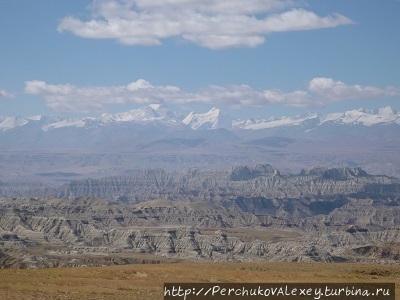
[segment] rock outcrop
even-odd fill
[[[128,203],[137,203],[145,201],[160,199],[167,199],[173,201],[204,201],[218,204],[222,201],[237,199],[303,199],[309,197],[314,198],[341,195],[349,195],[366,197],[375,195],[379,197],[389,197],[400,193],[400,180],[396,178],[385,176],[370,175],[360,168],[338,168],[330,169],[319,167],[314,168],[296,175],[283,175],[269,164],[258,165],[252,167],[244,166],[237,166],[225,171],[205,171],[194,169],[185,173],[169,172],[159,169],[138,171],[131,175],[74,181],[56,188],[48,188],[27,190],[13,196],[57,198],[74,199],[80,197],[95,197]]]
[[[0,200],[0,264],[5,267],[33,267],[78,266],[129,263],[138,263],[141,255],[151,255],[143,261],[156,261],[160,258],[168,260],[231,261],[304,261],[398,263],[400,244],[400,180],[392,177],[370,175],[358,168],[340,168],[332,169],[321,167],[305,170],[297,175],[284,175],[269,165],[257,165],[252,167],[237,166],[225,171],[202,171],[195,168],[185,173],[167,172],[160,169],[139,171],[125,177],[111,177],[95,180],[74,181],[54,189],[37,186],[32,190],[22,189],[30,198],[5,197]]]
[[[153,201],[130,205],[94,198],[80,198],[72,200],[54,199],[21,199],[3,198],[0,202],[0,262],[3,267],[39,267],[99,265],[112,263],[139,263],[138,255],[146,254],[165,259],[207,261],[302,261],[398,263],[400,240],[400,205],[388,200],[344,198],[333,200],[326,209],[325,202],[316,200],[309,202],[298,199],[299,205],[295,206],[295,201],[271,200],[269,213],[263,215],[240,211],[205,202],[174,202],[167,200]],[[130,259],[121,259],[129,253]]]

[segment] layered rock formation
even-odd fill
[[[252,167],[238,166],[226,171],[209,171],[191,170],[186,173],[168,172],[161,170],[143,170],[126,177],[113,177],[96,180],[75,181],[54,189],[45,188],[38,186],[31,190],[25,189],[26,196],[41,196],[37,198],[15,198],[5,197],[0,200],[0,264],[5,267],[37,267],[98,265],[167,260],[234,261],[321,261],[398,263],[400,252],[400,179],[384,176],[373,176],[358,168],[343,168],[331,169],[320,167],[302,171],[299,175],[284,175],[269,165],[257,165]],[[141,255],[150,255],[150,258],[140,259]]]
[[[335,195],[376,195],[380,197],[400,194],[400,180],[394,177],[370,175],[359,168],[336,168],[330,169],[321,167],[317,167],[307,171],[303,170],[299,175],[283,175],[269,164],[259,164],[252,167],[244,166],[237,166],[225,171],[204,171],[196,169],[184,173],[168,172],[158,169],[138,171],[131,175],[127,176],[109,177],[95,180],[91,179],[70,182],[57,188],[47,189],[37,189],[24,191],[19,195],[33,197],[52,197],[74,199],[78,197],[95,197],[130,203],[136,203],[158,199],[167,199],[173,201],[203,201],[217,203],[227,200],[246,198],[251,199],[263,198],[268,199],[301,199],[307,197],[325,197]]]
[[[133,205],[125,205],[94,198],[81,198],[73,200],[49,199],[4,199],[0,203],[0,263],[5,267],[39,267],[103,265],[113,263],[140,263],[140,255],[147,254],[164,259],[207,261],[302,261],[398,263],[400,252],[400,205],[379,200],[346,198],[341,200],[328,212],[312,210],[313,202],[309,203],[309,210],[305,211],[289,205],[281,207],[271,214],[260,215],[232,210],[213,204],[201,202],[184,202],[154,201]],[[129,253],[130,259],[120,259]],[[308,206],[303,202],[303,208]]]

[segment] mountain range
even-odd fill
[[[325,261],[397,264],[400,257],[400,200],[400,176],[400,114],[387,107],[371,111],[356,110],[326,115],[311,113],[290,117],[263,119],[235,120],[216,107],[205,113],[191,113],[184,118],[162,105],[150,105],[138,109],[116,114],[103,114],[97,117],[67,118],[41,116],[0,118],[0,263],[0,267],[40,267],[97,265],[108,263],[98,258],[108,253],[146,254],[156,261],[162,258],[196,261]]]
[[[330,167],[360,167],[372,174],[381,174],[400,176],[400,114],[389,107],[372,110],[355,110],[325,115],[309,113],[291,117],[276,117],[267,119],[253,118],[246,120],[237,120],[215,107],[205,113],[190,112],[186,117],[178,114],[161,104],[152,104],[141,108],[115,114],[107,113],[96,117],[68,118],[43,116],[23,117],[0,117],[0,181],[25,182],[68,182],[73,175],[75,179],[98,178],[106,176],[125,175],[133,171],[154,168],[162,168],[168,171],[182,171],[192,168],[221,169],[238,164],[271,163],[284,172],[293,173],[318,164]]]
[[[400,125],[400,113],[394,112],[391,107],[386,107],[374,110],[364,110],[362,109],[324,115],[313,113],[302,114],[294,117],[274,117],[267,119],[261,119],[251,118],[248,120],[236,120],[230,117],[219,109],[214,107],[209,111],[205,113],[199,113],[191,112],[185,118],[180,119],[177,114],[169,109],[165,105],[157,104],[152,104],[140,108],[121,113],[111,114],[106,112],[98,117],[70,118],[72,119],[64,118],[40,116],[24,117],[19,116],[15,117],[0,117],[0,131],[3,132],[20,128],[39,127],[45,132],[68,127],[83,128],[89,129],[95,127],[110,126],[117,125],[121,126],[138,125],[154,125],[182,129],[204,130],[224,128],[231,130],[257,130],[295,126],[300,126],[309,130],[328,124],[343,125],[364,125],[362,126]]]

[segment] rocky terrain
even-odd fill
[[[120,176],[74,181],[56,188],[27,190],[20,195],[29,197],[64,198],[72,199],[86,196],[102,198],[127,203],[136,203],[151,200],[162,199],[188,201],[206,201],[230,207],[239,205],[241,210],[257,213],[271,212],[260,207],[256,209],[251,207],[269,199],[281,199],[285,201],[310,197],[362,194],[375,195],[382,197],[400,194],[400,180],[396,178],[385,176],[370,175],[360,168],[335,168],[315,167],[309,170],[303,170],[298,174],[282,174],[269,164],[258,164],[253,166],[236,166],[226,170],[208,170],[192,169],[185,173],[169,172],[159,169],[138,171],[128,176]]]
[[[27,268],[61,266],[84,266],[188,260],[193,261],[295,261],[399,263],[400,256],[400,180],[392,177],[370,175],[358,168],[341,168],[331,169],[319,167],[303,171],[296,175],[282,175],[270,165],[236,166],[226,171],[207,171],[193,170],[183,173],[154,170],[141,171],[126,177],[114,177],[97,180],[76,181],[54,189],[36,187],[29,191],[31,198],[3,197],[0,202],[0,262],[2,266]],[[145,259],[140,259],[141,255],[150,255]]]

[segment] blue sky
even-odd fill
[[[94,115],[105,112],[121,112],[151,103],[163,103],[184,113],[192,110],[203,112],[216,105],[236,117],[283,115],[292,115],[309,111],[324,113],[362,108],[377,108],[390,105],[396,110],[400,110],[400,1],[396,0],[218,0],[122,0],[118,1],[102,0],[44,0],[38,1],[16,0],[0,0],[0,116],[19,115]]]

